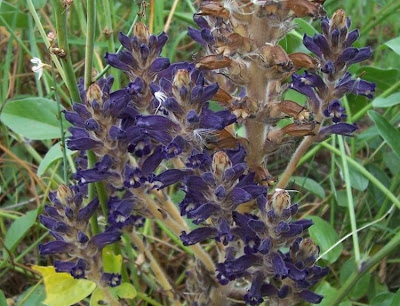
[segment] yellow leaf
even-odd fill
[[[57,273],[53,266],[37,266],[33,265],[32,268],[43,276],[47,297],[44,303],[50,306],[63,306],[72,305],[82,300],[91,294],[96,287],[95,283],[91,281],[83,279],[75,279],[68,273]]]

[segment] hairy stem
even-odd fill
[[[173,289],[166,276],[164,272],[157,261],[149,250],[137,234],[133,232],[129,234],[131,239],[143,254],[146,256],[150,263],[150,266],[155,275],[157,280],[161,286],[168,296],[173,305],[180,305],[179,301],[176,300],[173,293]]]
[[[298,164],[300,160],[305,154],[306,152],[314,142],[315,138],[314,136],[306,136],[296,150],[276,186],[276,188],[278,188],[285,189],[291,177],[296,169]]]

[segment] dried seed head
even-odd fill
[[[306,17],[310,17],[319,18],[324,16],[325,12],[321,4],[316,2],[311,2],[308,0],[289,0],[284,3],[284,5],[285,3],[289,9],[293,12],[295,16],[299,18]]]
[[[283,210],[289,208],[291,204],[291,198],[289,194],[286,190],[282,189],[276,189],[274,193],[268,203],[269,209],[274,211],[278,216],[282,215]]]
[[[296,52],[288,55],[290,59],[293,63],[294,67],[297,69],[305,68],[311,70],[315,69],[318,64],[316,60],[312,57],[304,53],[300,52]]]
[[[95,83],[94,83],[89,86],[86,95],[88,103],[89,102],[91,102],[95,100],[100,104],[102,104],[102,93],[103,95],[101,88]]]
[[[207,55],[209,56],[202,57],[198,63],[196,64],[196,68],[203,69],[211,70],[224,68],[228,67],[231,63],[231,59],[225,56],[221,55]]]
[[[214,175],[217,178],[222,178],[224,171],[232,166],[230,159],[226,153],[222,151],[219,151],[215,153],[213,157],[212,168]]]
[[[150,36],[150,34],[148,28],[144,23],[140,22],[139,22],[135,24],[133,32],[133,36],[136,36],[142,44],[143,43],[147,43],[148,39]]]
[[[71,201],[72,198],[73,200],[73,194],[71,189],[66,185],[59,185],[58,189],[57,190],[57,197],[60,201],[62,203],[65,205]]]
[[[342,9],[337,9],[339,10],[335,11],[331,19],[331,26],[330,24],[331,29],[337,28],[340,30],[346,26],[346,15],[344,10]]]
[[[314,135],[315,123],[316,122],[312,122],[310,123],[306,123],[302,124],[294,123],[288,125],[283,128],[282,129],[283,133],[292,136],[297,137],[301,137],[309,135]]]
[[[173,86],[178,89],[182,87],[184,87],[188,89],[190,88],[191,79],[190,78],[189,71],[185,69],[179,69],[175,74],[173,82]]]

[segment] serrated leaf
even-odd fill
[[[12,130],[26,138],[38,140],[60,138],[61,136],[59,121],[57,117],[58,115],[56,102],[45,98],[29,98],[25,99],[11,101],[6,104],[3,110],[0,118],[3,123]]]
[[[321,249],[321,253],[323,253],[336,243],[340,239],[335,229],[329,223],[317,216],[310,217],[314,223],[309,229],[310,236]],[[323,259],[327,260],[328,262],[333,263],[339,258],[341,254],[343,249],[343,245],[339,243],[339,245],[332,249],[330,252],[323,256]]]
[[[374,111],[369,111],[368,113],[370,117],[374,122],[379,130],[380,134],[387,143],[393,150],[397,155],[399,158],[400,156],[400,131],[399,131],[386,119],[381,115]]]
[[[392,39],[386,42],[385,45],[386,45],[396,53],[399,55],[400,55],[400,35],[399,37]]]
[[[381,108],[385,108],[397,105],[398,104],[400,104],[400,92],[396,93],[395,93],[387,97],[378,97],[373,100],[372,104],[374,107]]]
[[[303,188],[319,197],[319,198],[323,199],[325,196],[325,192],[322,186],[314,180],[310,178],[303,177],[293,176],[290,181],[294,183],[298,186]]]
[[[30,211],[25,214],[14,221],[9,228],[6,234],[4,243],[7,249],[12,252],[19,242],[25,235],[33,224],[35,223],[37,215],[37,211],[35,209],[34,211]]]
[[[50,266],[39,266],[33,265],[32,268],[43,276],[47,296],[44,302],[47,305],[51,306],[72,305],[79,302],[91,294],[95,290],[96,286],[94,282],[84,279],[75,279],[68,273],[57,273],[54,267]]]
[[[39,177],[43,175],[50,166],[55,162],[62,158],[63,158],[63,152],[60,145],[60,141],[50,148],[44,157],[38,168],[37,173]],[[65,148],[66,152],[66,154],[70,156],[76,152],[70,150],[67,148]]]

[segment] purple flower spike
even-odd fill
[[[193,245],[197,243],[216,236],[218,231],[215,228],[211,227],[201,227],[203,228],[198,228],[192,231],[188,234],[184,231],[182,233],[180,237],[182,241],[185,246],[192,245]]]
[[[64,241],[57,240],[44,244],[40,244],[39,247],[39,252],[41,256],[53,254],[60,253],[72,250],[73,249],[73,245],[69,243]]]
[[[90,239],[89,244],[100,249],[104,248],[106,245],[111,244],[120,240],[121,233],[120,232],[112,231],[110,232],[106,232],[98,234]]]

